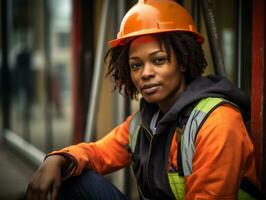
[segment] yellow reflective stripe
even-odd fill
[[[179,174],[175,172],[172,172],[168,173],[168,178],[171,189],[174,195],[177,200],[183,200],[185,196],[185,178],[178,175]]]
[[[212,98],[206,98],[202,100],[198,103],[194,109],[194,110],[198,110],[204,112],[204,113],[208,113],[213,107],[217,105],[221,102],[225,100],[221,98],[214,98],[210,97]]]
[[[174,195],[177,200],[183,200],[185,196],[185,178],[178,175],[179,174],[175,172],[171,172],[169,173],[168,174],[168,178],[170,185],[172,191]],[[239,188],[238,196],[238,200],[257,200],[254,198],[244,191],[240,189]]]
[[[238,196],[238,200],[257,200],[251,196],[247,193],[241,189],[239,189]]]

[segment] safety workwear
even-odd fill
[[[134,37],[149,34],[153,34],[157,33],[178,31],[183,32],[190,32],[195,34],[196,38],[199,43],[203,43],[204,39],[202,35],[197,32],[197,29],[190,14],[181,6],[172,0],[139,0],[139,2],[132,7],[126,14],[121,22],[120,29],[115,40],[109,41],[109,44],[113,47],[124,44]]]
[[[238,109],[238,107],[233,103],[222,98],[218,98],[208,97],[209,98],[204,98],[198,102],[189,115],[188,121],[184,121],[185,125],[182,124],[183,129],[180,131],[176,131],[176,136],[178,144],[178,151],[179,155],[178,164],[178,169],[175,173],[171,170],[168,171],[167,175],[170,187],[175,199],[180,200],[184,199],[185,195],[185,186],[186,184],[185,177],[192,175],[193,162],[192,162],[196,147],[195,148],[196,137],[201,127],[207,119],[212,112],[218,107],[225,104],[229,104]],[[139,136],[142,122],[140,113],[139,111],[134,114],[129,126],[130,135],[129,142],[129,146],[133,154],[135,151],[136,144]],[[252,190],[248,187],[244,187],[244,180],[240,185],[238,193],[238,200],[252,200],[256,198],[251,195],[258,195],[260,191],[256,190],[256,193],[252,193]],[[132,165],[134,170],[138,164]],[[251,184],[254,192],[254,187],[250,181],[248,184]],[[145,193],[143,190],[140,194],[141,196]],[[142,199],[146,199],[143,195]],[[138,171],[135,169],[134,172]],[[141,190],[141,188],[138,189]]]
[[[138,187],[143,196],[152,199],[174,199],[177,197],[185,195],[185,199],[231,199],[237,199],[240,181],[245,178],[254,184],[258,185],[255,168],[254,147],[249,137],[241,114],[238,109],[230,104],[224,104],[219,106],[211,112],[199,130],[195,139],[194,139],[195,151],[193,155],[191,175],[178,178],[176,172],[178,173],[183,159],[190,160],[179,153],[182,146],[179,141],[177,125],[181,128],[184,120],[191,115],[184,111],[187,106],[196,106],[196,102],[203,98],[210,97],[224,98],[228,99],[233,103],[239,106],[243,113],[248,113],[248,108],[249,102],[242,92],[232,85],[231,82],[220,76],[208,76],[206,77],[199,77],[191,82],[186,89],[180,95],[169,110],[162,116],[159,115],[155,122],[157,122],[155,132],[153,132],[152,125],[153,117],[159,109],[158,105],[146,102],[145,99],[141,99],[139,113],[140,111],[142,123],[139,129],[138,138],[132,140],[130,133],[130,126],[133,116],[128,117],[124,122],[115,128],[102,139],[95,142],[77,144],[52,153],[48,155],[60,154],[72,160],[73,167],[67,169],[66,177],[81,174],[84,169],[91,169],[101,174],[105,174],[115,171],[131,164],[137,181]],[[199,109],[205,113],[209,113],[204,109]],[[181,190],[173,194],[174,189]],[[180,185],[173,188],[174,184]],[[130,142],[135,142],[134,146]],[[203,116],[199,113],[198,117]],[[181,163],[178,159],[182,158]]]

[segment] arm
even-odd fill
[[[253,146],[250,140],[241,115],[237,109],[230,105],[224,105],[219,107],[214,111],[213,111],[200,130],[195,143],[195,153],[193,158],[192,175],[186,178],[186,199],[236,199],[241,179],[247,172],[255,172],[254,158],[252,154],[253,152]],[[250,173],[250,179],[255,182],[256,179],[256,174]]]
[[[62,180],[72,175],[77,175],[81,173],[84,168],[89,168],[102,174],[121,168],[130,163],[130,158],[125,146],[128,142],[128,124],[131,118],[130,116],[124,123],[117,127],[102,139],[94,143],[82,143],[65,148],[61,150],[50,153],[45,159],[45,160],[35,173],[27,188],[27,200],[40,199],[46,199],[48,194],[51,193],[51,199],[55,200],[58,195],[58,190]]]
[[[114,129],[102,139],[94,143],[82,143],[75,145],[70,146],[61,150],[52,152],[48,156],[60,154],[66,156],[72,160],[73,166],[72,170],[69,170],[68,176],[71,175],[79,175],[84,168],[89,168],[101,174],[105,174],[114,171],[123,167],[127,165],[131,162],[130,157],[126,148],[125,149],[125,145],[128,144],[129,136],[129,132],[128,128],[130,120],[131,120],[132,116],[129,116],[126,121]]]

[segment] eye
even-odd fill
[[[141,67],[141,63],[135,62],[133,62],[129,64],[130,66],[130,68],[132,71],[137,70]]]
[[[156,57],[154,58],[153,58],[152,62],[156,65],[160,65],[164,64],[167,60],[167,58],[165,57]]]

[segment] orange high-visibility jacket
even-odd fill
[[[228,104],[220,106],[213,111],[207,119],[199,131],[197,137],[195,144],[195,151],[193,159],[192,174],[186,178],[186,186],[185,199],[235,199],[239,188],[240,182],[243,176],[258,186],[255,169],[255,162],[253,152],[253,145],[249,137],[242,118],[241,114],[238,109]],[[101,174],[105,174],[122,168],[130,164],[131,160],[130,156],[125,146],[129,143],[129,125],[132,115],[131,115],[120,125],[114,129],[102,139],[94,143],[82,143],[65,148],[61,150],[52,152],[48,155],[59,154],[69,157],[73,161],[74,165],[69,175],[79,175],[84,169],[89,168]],[[169,158],[169,166],[173,166],[177,169],[177,153],[178,145],[174,136],[172,143]]]

